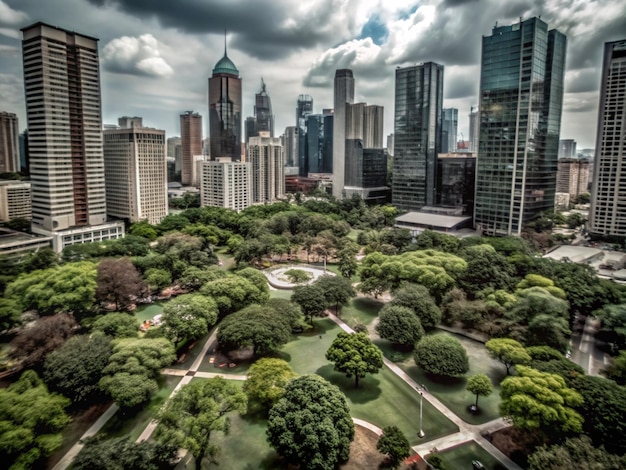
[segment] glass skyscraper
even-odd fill
[[[483,37],[482,48],[480,93],[480,133],[476,175],[475,227],[490,235],[519,235],[524,225],[546,211],[550,212],[554,209],[559,138],[562,104],[566,37],[556,30],[548,30],[548,25],[538,17],[507,26],[495,26],[491,36]]]
[[[298,138],[298,163],[300,176],[307,176],[308,168],[308,164],[306,160],[306,140],[307,130],[306,123],[307,117],[313,113],[313,98],[309,95],[303,94],[298,97],[296,112],[296,122]]]
[[[458,109],[454,108],[444,108],[442,114],[442,128],[441,153],[455,152],[457,149],[457,139],[458,117]]]
[[[436,201],[436,190],[437,156],[441,148],[441,136],[444,66],[431,62],[420,65],[396,69],[395,93],[394,148],[392,192],[392,203],[400,210],[418,210],[427,205],[432,206]]]
[[[590,233],[603,236],[626,237],[626,147],[625,143],[626,129],[626,39],[605,43],[604,50],[597,137],[595,153],[589,228]]]

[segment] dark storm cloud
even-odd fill
[[[581,93],[592,92],[598,90],[601,79],[601,72],[600,68],[593,67],[569,72],[566,76],[565,83],[565,93]]]
[[[179,30],[186,33],[204,34],[209,33],[222,34],[225,29],[234,34],[232,46],[260,59],[275,59],[288,56],[299,48],[307,48],[328,41],[329,34],[342,35],[354,28],[354,19],[348,19],[341,29],[333,28],[333,20],[337,17],[337,8],[349,6],[354,1],[322,0],[309,5],[306,14],[298,14],[289,2],[265,0],[214,0],[210,2],[205,0],[182,0],[172,1],[150,0],[86,0],[100,7],[111,6],[142,19],[155,18],[162,26]]]

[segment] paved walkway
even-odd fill
[[[423,393],[425,399],[459,428],[458,432],[413,447],[414,451],[422,457],[427,455],[435,450],[441,451],[473,440],[499,460],[507,468],[511,470],[520,470],[522,469],[481,435],[512,426],[506,420],[499,418],[480,425],[471,425],[460,418],[435,397],[428,392],[423,386],[417,383],[399,367],[387,358],[383,358],[384,365],[397,375],[416,391]],[[345,331],[350,333],[355,332],[332,312],[328,311],[328,317]]]

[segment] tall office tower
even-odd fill
[[[266,90],[266,85],[262,78],[261,81],[261,89],[255,96],[255,104],[254,111],[256,120],[257,130],[258,133],[263,132],[269,132],[269,136],[273,138],[274,136],[274,116],[272,113],[271,99]]]
[[[201,115],[192,111],[187,111],[180,115],[181,147],[181,181],[184,186],[196,186],[197,182],[196,167],[195,163],[196,157],[202,155],[202,119]]]
[[[577,154],[576,150],[577,144],[575,140],[571,139],[560,139],[559,142],[558,158],[569,158],[567,159],[577,158]]]
[[[29,174],[29,164],[30,160],[29,153],[28,134],[28,130],[26,129],[21,133],[19,135],[19,143],[20,165],[20,169],[24,174]]]
[[[332,173],[332,153],[333,131],[333,121],[334,117],[331,112],[326,114],[312,114],[307,116],[306,123],[307,134],[306,135],[305,162],[307,166],[307,173]]]
[[[387,136],[386,144],[386,148],[388,153],[392,158],[394,154],[394,134],[392,133]]]
[[[307,116],[313,113],[313,99],[310,95],[302,94],[298,98],[296,112],[296,122],[298,142],[297,145],[297,164],[300,176],[307,176],[306,147],[306,134],[307,136],[306,120]]]
[[[352,104],[354,100],[355,83],[352,70],[346,69],[339,69],[335,71],[334,84],[334,112],[333,135],[333,195],[337,198],[342,198],[345,181],[346,121],[346,104]]]
[[[247,161],[251,164],[252,186],[251,203],[273,203],[285,196],[284,150],[279,138],[270,137],[269,131],[261,131],[259,136],[251,138],[248,144]]]
[[[212,160],[225,157],[229,157],[232,161],[240,161],[242,153],[241,131],[242,123],[242,82],[237,68],[227,55],[226,45],[225,43],[224,55],[216,64],[209,79],[209,102],[210,146],[210,156]]]
[[[383,133],[384,119],[384,107],[377,105],[366,105],[363,110],[363,148],[374,148],[379,149],[384,147],[384,137]]]
[[[167,190],[167,172],[165,150],[165,131],[144,127],[141,118],[119,118],[119,129],[104,129],[104,153],[107,211],[108,215],[131,222],[146,220],[152,224],[159,224],[168,213]]]
[[[19,142],[18,119],[16,114],[5,112],[0,112],[0,173],[7,172],[19,172],[21,168],[19,152]]]
[[[291,167],[298,167],[298,158],[297,154],[298,146],[298,128],[295,126],[288,126],[285,130],[283,137],[283,146],[285,150],[285,162],[286,166]]]
[[[474,221],[476,228],[490,235],[520,235],[524,226],[543,212],[553,211],[555,202],[557,162],[562,104],[566,37],[556,30],[548,30],[548,25],[539,18],[533,18],[508,26],[494,26],[492,35],[483,37],[482,48],[480,95],[480,140],[477,164],[475,208]]]
[[[177,148],[181,146],[182,145],[182,141],[180,137],[176,136],[177,137],[171,137],[167,138],[166,143],[167,141],[167,155],[165,156],[172,158],[176,158]],[[180,150],[177,151],[180,152]]]
[[[437,173],[437,198],[436,202],[438,207],[459,209],[458,211],[459,215],[463,215],[472,216],[474,207],[475,178],[476,158],[473,154],[461,153],[455,154],[439,154],[437,161],[438,168]]]
[[[53,248],[57,251],[70,244],[124,236],[123,223],[106,224],[106,211],[98,50],[97,39],[38,22],[23,29],[23,59],[26,101],[29,135],[29,147],[33,210],[32,232],[53,236]]]
[[[588,192],[589,176],[589,159],[566,158],[558,159],[557,182],[556,192],[570,194],[571,199],[579,195]]]
[[[618,41],[605,43],[595,155],[589,225],[589,232],[603,236],[626,236],[626,38]]]
[[[478,153],[479,148],[480,122],[480,116],[479,111],[477,107],[471,107],[469,118],[469,151],[474,153]]]
[[[392,187],[392,202],[400,210],[418,210],[425,206],[436,205],[437,157],[441,147],[441,121],[443,97],[443,81],[444,67],[431,61],[420,65],[396,69],[395,96],[393,182]]]
[[[252,137],[258,136],[257,122],[255,116],[250,116],[245,119],[244,129],[245,129],[244,135],[245,143],[248,143],[249,139]]]
[[[447,153],[457,151],[457,139],[458,117],[458,109],[454,108],[444,108],[442,111],[442,123],[441,130],[442,134],[441,145],[441,153]]]
[[[242,210],[251,205],[252,181],[251,163],[247,162],[217,161],[204,161],[200,163],[201,172],[200,177],[200,186],[201,206],[209,206],[226,208],[238,211]]]

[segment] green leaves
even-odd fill
[[[469,369],[469,362],[467,354],[461,343],[456,338],[442,334],[437,334],[430,336],[426,336],[417,344],[414,355],[416,365],[428,373],[451,377],[455,377],[465,374]]]
[[[326,359],[335,363],[335,370],[345,373],[348,378],[355,376],[355,387],[358,387],[359,379],[365,377],[367,373],[376,373],[382,368],[383,364],[382,353],[378,347],[374,345],[365,333],[352,333],[340,332],[329,348],[326,353]]]

